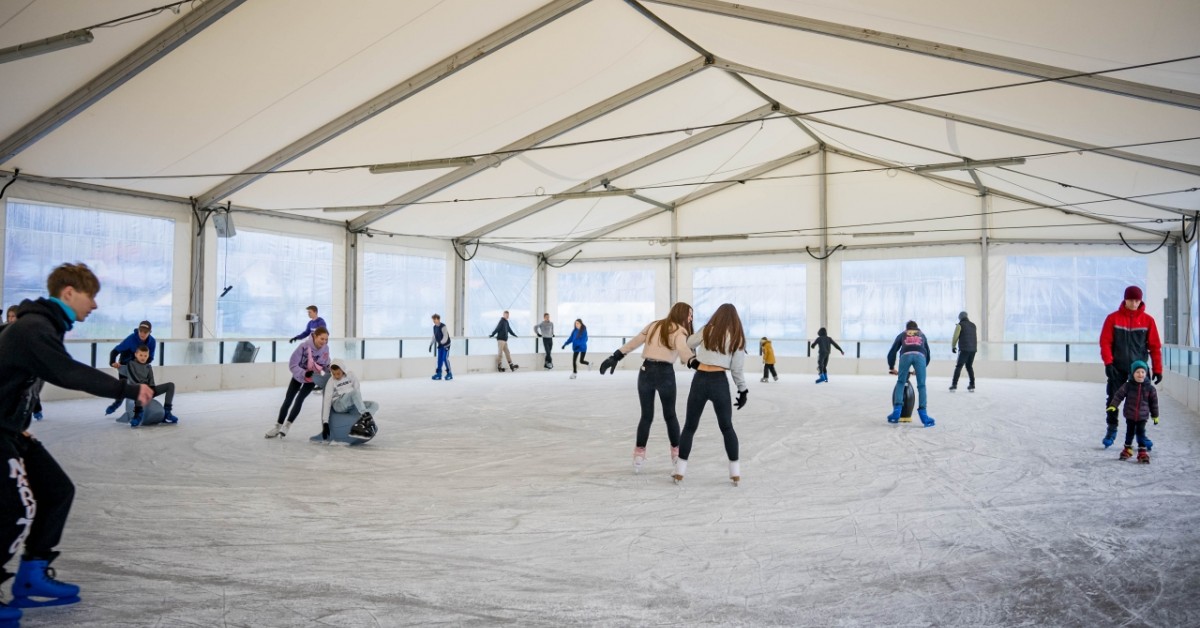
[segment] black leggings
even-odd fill
[[[288,423],[294,422],[301,410],[304,400],[312,391],[314,387],[314,382],[302,383],[293,378],[289,380],[289,384],[283,405],[281,407],[277,421],[278,424],[283,424],[285,420],[285,415]],[[292,407],[289,415],[288,411],[288,407]],[[293,406],[293,398],[295,401]]]
[[[700,417],[706,403],[711,401],[713,405],[719,427],[724,438],[725,449],[730,462],[739,460],[739,445],[737,436],[732,424],[732,403],[728,380],[724,371],[717,372],[697,371],[693,378],[687,402],[685,423],[680,439],[679,459],[688,460],[694,435],[699,425]]]
[[[582,351],[574,351],[573,356],[572,365],[573,373],[577,372],[577,363],[585,365],[589,365],[590,363],[586,361],[586,350]]]
[[[3,547],[3,561],[0,566],[7,564],[20,545],[19,541],[24,538],[25,556],[30,558],[53,559],[53,548],[59,543],[74,498],[75,488],[70,479],[41,443],[31,437],[6,433],[0,436],[0,455],[6,471],[0,485],[0,543]]]
[[[648,441],[650,429],[654,416],[654,402],[655,392],[660,397],[670,445],[674,447],[679,445],[679,425],[675,409],[677,389],[673,364],[646,360],[639,371],[638,384],[638,391],[641,408],[641,416],[637,431],[636,447],[644,448]]]
[[[826,352],[819,352],[818,357],[817,370],[818,368],[818,374],[827,374],[827,365],[830,357],[830,353]]]
[[[772,362],[772,364],[764,364],[763,377],[764,379],[768,377],[768,373],[776,378],[778,377],[776,371],[775,366]]]

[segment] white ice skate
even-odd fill
[[[646,451],[645,447],[635,447],[633,454],[633,462],[635,474],[639,474],[645,461],[646,455]]]
[[[570,379],[574,380],[577,377],[575,373],[573,373],[570,375]]]
[[[738,487],[740,480],[740,470],[738,461],[730,461],[729,466],[729,471],[730,479],[734,487]]]
[[[279,425],[278,434],[281,438],[286,436],[289,429],[292,423],[291,422],[287,422],[280,426]]]
[[[279,435],[281,431],[281,425],[277,423],[272,425],[271,429],[265,434],[265,438],[273,438]]]
[[[677,484],[680,484],[683,480],[685,475],[687,464],[687,460],[680,459],[676,461],[674,474],[672,476],[673,481]]]

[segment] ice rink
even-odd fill
[[[1200,619],[1200,421],[1164,393],[1151,465],[1117,461],[1118,447],[1103,450],[1102,385],[1024,380],[980,380],[978,393],[948,393],[945,378],[930,378],[930,408],[938,427],[885,423],[893,377],[837,376],[818,386],[811,374],[781,373],[780,383],[761,384],[751,373],[749,405],[733,415],[741,443],[742,486],[732,487],[715,417],[706,411],[683,485],[673,484],[665,428],[658,413],[643,474],[632,473],[631,457],[638,414],[635,371],[582,373],[574,382],[560,370],[464,375],[449,383],[413,379],[364,383],[365,397],[381,403],[379,437],[361,448],[307,442],[319,429],[319,398],[313,396],[287,439],[263,439],[285,394],[281,389],[182,394],[175,401],[180,425],[131,429],[103,416],[104,399],[47,403],[46,419],[32,428],[77,483],[77,496],[56,566],[60,578],[83,586],[82,604],[26,611],[23,626],[488,626],[494,625],[993,626],[1197,626]],[[681,423],[691,372],[680,372],[678,408]]]

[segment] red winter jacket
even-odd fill
[[[1112,313],[1105,319],[1099,341],[1102,359],[1105,365],[1114,364],[1121,372],[1129,372],[1131,364],[1135,361],[1149,358],[1154,374],[1162,374],[1161,342],[1154,319],[1145,312],[1145,302],[1141,303],[1137,310],[1129,310],[1122,302],[1117,311]]]

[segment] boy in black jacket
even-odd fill
[[[82,322],[96,308],[95,297],[101,284],[85,264],[63,264],[51,273],[46,284],[51,297],[23,301],[18,311],[18,320],[0,335],[0,459],[7,469],[0,480],[0,547],[5,553],[0,566],[5,565],[24,540],[25,549],[12,589],[12,601],[8,607],[0,602],[0,620],[18,622],[22,612],[15,608],[78,603],[79,586],[57,581],[49,565],[59,554],[52,549],[58,544],[74,497],[74,485],[48,451],[27,432],[43,380],[57,386],[111,399],[119,395],[148,404],[153,393],[148,386],[128,384],[74,360],[63,346],[63,337],[76,321]],[[0,567],[0,583],[12,576]]]

